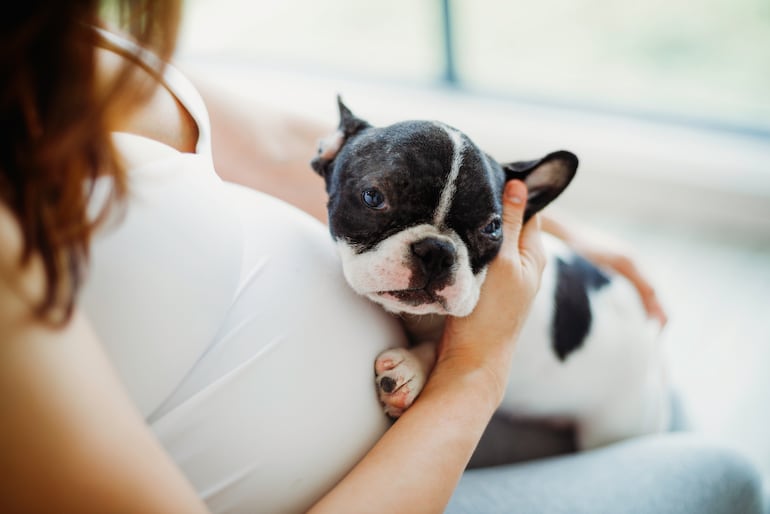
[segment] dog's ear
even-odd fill
[[[524,217],[525,222],[532,216],[542,209],[563,192],[575,175],[578,165],[578,158],[569,151],[558,151],[549,154],[541,159],[532,161],[507,163],[502,165],[506,175],[506,180],[518,179],[524,181],[528,188],[528,197]]]
[[[344,103],[339,95],[337,97],[340,119],[338,127],[336,131],[320,141],[317,154],[311,161],[311,167],[320,175],[325,177],[331,164],[347,140],[355,134],[371,126],[368,122],[356,117]]]

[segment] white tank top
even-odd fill
[[[197,92],[180,73],[168,66],[163,80],[197,122],[200,136],[194,154],[183,153],[156,141],[123,132],[113,135],[117,149],[131,162],[142,162],[128,170],[130,192],[124,214],[103,228],[93,242],[89,276],[80,301],[127,389],[154,432],[213,512],[291,512],[304,510],[343,477],[390,425],[378,404],[373,379],[373,360],[384,348],[405,344],[399,325],[377,307],[348,290],[327,229],[311,217],[274,198],[219,179],[212,164],[208,116]],[[124,41],[104,35],[112,44],[131,49]]]

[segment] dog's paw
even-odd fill
[[[410,407],[424,386],[427,374],[423,364],[417,356],[409,349],[397,348],[384,351],[378,356],[375,362],[375,380],[380,400],[384,407],[385,413],[392,418],[398,418]]]

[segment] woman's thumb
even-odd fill
[[[528,190],[523,182],[516,180],[511,180],[506,185],[504,192],[503,223],[506,238],[511,248],[517,248],[519,257],[523,266],[538,273],[542,273],[545,263],[545,252],[540,234],[540,220],[536,214],[526,227],[522,228]]]
[[[527,195],[527,188],[523,181],[517,180],[509,180],[505,186],[503,197],[503,222],[504,238],[517,244],[519,239],[522,227]]]

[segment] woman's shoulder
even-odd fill
[[[149,93],[144,96],[139,103],[134,102],[128,106],[124,103],[128,101],[119,98],[115,108],[119,114],[113,117],[113,124],[110,128],[115,131],[133,133],[162,143],[181,152],[194,152],[199,136],[198,126],[191,114],[174,95],[168,87],[148,72],[140,65],[122,55],[101,48],[98,52],[99,84],[108,84],[127,64],[132,67],[137,83],[148,88]]]
[[[0,305],[6,307],[5,302],[10,301],[11,297],[27,300],[32,305],[43,295],[45,282],[44,270],[39,257],[32,255],[26,262],[22,261],[24,246],[24,240],[21,228],[11,209],[5,204],[0,201]]]
[[[12,264],[17,261],[21,253],[22,243],[22,234],[18,222],[9,207],[4,203],[0,201],[0,272],[4,273],[12,268]]]

